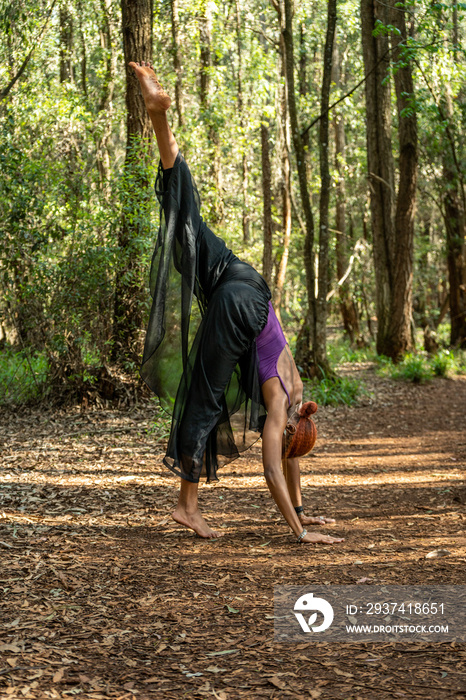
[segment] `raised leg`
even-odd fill
[[[155,132],[163,168],[166,169],[173,167],[179,149],[175,138],[168,123],[167,116],[167,112],[171,103],[171,99],[161,86],[153,69],[149,62],[142,61],[141,63],[137,62],[130,62],[129,65],[133,68],[140,83],[143,98]]]

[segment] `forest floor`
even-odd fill
[[[466,555],[464,470],[466,462],[466,378],[437,379],[420,387],[377,377],[370,365],[352,365],[344,370],[366,382],[367,392],[356,407],[320,408],[316,418],[319,438],[314,453],[301,461],[305,511],[334,516],[337,522],[320,529],[346,538],[342,544],[298,546],[272,501],[263,478],[259,442],[246,455],[224,469],[219,483],[200,487],[200,500],[207,520],[226,535],[216,541],[204,541],[178,526],[168,516],[177,498],[177,482],[162,465],[163,445],[150,430],[155,416],[151,405],[140,405],[130,410],[46,411],[37,408],[1,414],[0,521],[0,698],[168,699],[309,698],[356,700],[395,698],[466,699],[466,644],[415,642],[322,644],[303,637],[302,644],[275,644],[273,585],[400,585],[465,584]]]

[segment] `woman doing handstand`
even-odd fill
[[[302,514],[298,459],[288,459],[285,478],[281,466],[283,435],[290,418],[296,422],[300,419],[303,386],[288,346],[270,303],[270,292],[263,278],[248,264],[240,260],[208,228],[200,216],[198,194],[167,120],[170,98],[161,87],[149,62],[129,63],[135,71],[156,136],[161,161],[156,186],[161,208],[161,223],[151,271],[151,291],[153,299],[141,371],[143,379],[160,397],[165,394],[167,376],[175,374],[176,357],[181,357],[183,365],[177,384],[170,437],[164,463],[181,477],[178,503],[172,518],[205,539],[222,535],[207,524],[198,507],[198,483],[201,475],[215,479],[219,456],[231,459],[239,454],[233,433],[233,416],[244,415],[237,409],[246,407],[242,430],[242,450],[247,446],[248,429],[262,431],[262,453],[265,478],[273,499],[300,543],[337,543],[343,539],[304,530],[303,525],[333,521],[325,518],[307,518]],[[199,327],[193,337],[192,302],[196,298],[203,314]],[[168,323],[170,302],[176,298],[178,311]],[[180,341],[178,350],[172,350],[176,338]]]

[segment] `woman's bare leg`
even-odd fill
[[[143,98],[155,132],[163,169],[169,169],[173,166],[179,150],[178,146],[167,120],[167,112],[171,103],[171,99],[161,86],[150,62],[143,61],[128,63],[133,69],[140,83]],[[221,537],[222,533],[212,530],[207,524],[198,507],[198,484],[181,479],[179,497],[177,506],[172,516],[175,521],[190,529],[194,530],[200,537],[208,539]]]
[[[161,160],[163,168],[166,169],[172,168],[179,150],[176,140],[169,126],[166,113],[170,106],[171,100],[167,93],[163,90],[151,65],[149,62],[142,61],[141,63],[137,62],[130,62],[129,65],[133,68],[140,83],[143,98],[155,132]]]
[[[302,497],[300,479],[300,475],[299,458],[288,458],[282,461],[282,467],[288,490],[294,508],[302,506]],[[304,526],[314,524],[318,524],[335,523],[335,519],[322,516],[306,516],[302,511],[298,516],[302,525]]]
[[[208,526],[201,513],[198,506],[198,483],[190,482],[181,478],[179,497],[177,506],[175,510],[172,514],[173,519],[180,524],[195,531],[200,537],[208,539],[217,538],[223,534],[213,530]]]

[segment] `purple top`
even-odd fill
[[[269,300],[269,310],[268,319],[265,327],[256,338],[256,342],[258,362],[259,381],[261,386],[269,379],[273,377],[278,377],[288,398],[289,405],[291,405],[289,393],[283,381],[278,372],[277,363],[280,355],[287,343],[282,329],[274,310],[271,302]]]

